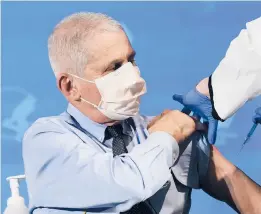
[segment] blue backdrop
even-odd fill
[[[2,157],[2,212],[6,205],[6,201],[10,194],[8,183],[4,180],[7,176],[19,174],[23,174],[22,148],[21,141],[24,132],[33,121],[40,117],[58,114],[65,110],[67,104],[56,88],[55,80],[49,64],[47,52],[47,39],[53,28],[62,18],[72,13],[82,11],[90,11],[107,13],[119,21],[124,25],[133,45],[137,52],[137,60],[143,76],[146,80],[148,85],[148,93],[143,98],[141,108],[142,113],[149,115],[155,115],[167,108],[180,109],[182,106],[172,101],[172,93],[184,93],[193,87],[202,78],[212,73],[224,55],[231,40],[238,35],[247,22],[261,16],[261,2],[225,2],[221,3],[209,2],[2,2]],[[245,136],[252,125],[251,118],[256,107],[260,106],[261,99],[259,98],[248,103],[231,119],[220,125],[217,145],[226,157],[238,166],[257,182],[261,184],[261,144],[260,140],[261,132],[260,126],[249,143],[240,154],[239,150]],[[194,191],[192,197],[192,214],[202,213],[207,214],[234,213],[226,205],[211,198],[201,191]],[[25,183],[23,182],[20,189],[28,202]]]

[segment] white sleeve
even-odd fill
[[[215,118],[223,121],[234,114],[235,112],[249,100],[261,94],[261,17],[246,24],[246,29],[241,30],[240,34],[232,41],[227,51],[225,56],[209,79],[209,88],[213,109],[213,115]]]

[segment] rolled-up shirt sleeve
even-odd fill
[[[173,173],[177,180],[184,185],[192,188],[197,189],[201,188],[201,183],[204,179],[207,173],[209,164],[210,154],[210,145],[206,139],[205,135],[199,132],[195,132],[192,136],[180,145],[180,154],[178,159],[172,168]]]
[[[88,210],[105,210],[110,208],[118,212],[126,211],[135,204],[148,198],[154,194],[170,179],[171,175],[169,168],[171,167],[179,155],[179,147],[175,139],[169,134],[162,132],[156,132],[150,135],[143,144],[138,145],[129,153],[120,155],[113,158],[112,153],[99,150],[95,144],[83,142],[82,140],[72,133],[66,133],[50,131],[44,132],[42,131],[37,133],[31,132],[25,136],[23,144],[23,155],[28,188],[31,196],[32,210],[38,207],[45,208]]]
[[[239,34],[231,43],[227,51],[225,56],[209,79],[209,90],[213,109],[212,113],[215,119],[223,121],[232,115],[249,100],[261,94],[261,17],[246,24],[246,29],[241,30]]]

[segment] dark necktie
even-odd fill
[[[107,137],[112,137],[113,139],[112,145],[113,155],[114,157],[124,153],[128,153],[124,140],[123,135],[124,137],[122,125],[120,124],[116,124],[118,125],[108,126],[106,129],[107,133]],[[134,205],[131,209],[127,211],[122,213],[123,214],[148,214],[152,213],[151,210],[145,202],[141,202],[138,204]]]

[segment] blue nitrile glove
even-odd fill
[[[256,123],[257,123],[261,124],[261,107],[260,107],[256,109],[255,114],[253,118],[253,122]]]
[[[194,89],[190,91],[185,95],[179,95],[177,94],[173,95],[173,100],[177,101],[201,117],[206,121],[208,122],[208,139],[209,143],[214,144],[216,140],[217,129],[218,125],[218,121],[213,118],[212,113],[212,105],[210,99],[206,96],[202,94],[195,89]]]

